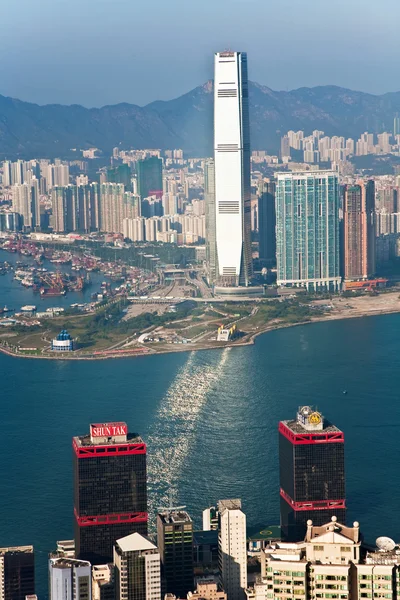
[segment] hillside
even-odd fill
[[[0,95],[0,156],[16,157],[63,156],[70,154],[71,147],[80,149],[96,146],[109,153],[112,148],[120,144],[122,148],[182,148],[188,153],[199,156],[210,155],[212,151],[212,109],[213,101],[211,81],[171,101],[158,101],[142,107],[126,103],[89,109],[78,105],[49,105],[41,106]],[[378,132],[392,129],[393,118],[396,112],[400,112],[400,92],[390,93],[379,96],[332,86],[299,89],[287,92],[273,90],[255,83],[250,83],[249,89],[250,105],[251,141],[252,149],[264,149],[274,152],[278,152],[280,136],[289,129],[311,131],[315,129],[323,130],[328,135],[342,135],[346,137],[358,137],[363,131]]]

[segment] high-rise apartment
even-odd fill
[[[344,197],[343,225],[344,229],[344,280],[354,280],[367,279],[375,274],[375,188],[373,180],[345,186]]]
[[[113,555],[113,545],[117,539],[135,532],[147,535],[147,527],[146,445],[138,435],[129,433],[126,423],[113,423],[91,424],[89,434],[73,438],[74,476],[74,519],[76,556],[80,559],[88,560],[93,564],[111,562]]]
[[[167,509],[157,514],[157,544],[160,552],[162,568],[163,583],[165,588],[165,592],[174,594],[178,598],[185,598],[188,592],[193,590],[193,523],[191,518],[188,513],[182,509]]]
[[[91,565],[89,562],[65,557],[51,557],[49,560],[49,600],[91,600],[92,596],[92,588]]]
[[[115,600],[161,600],[161,579],[160,554],[156,546],[146,538],[138,533],[133,534],[117,540],[114,549],[115,581]]]
[[[277,173],[276,200],[277,282],[279,286],[304,287],[311,291],[338,291],[341,285],[339,241],[339,185],[337,172],[331,171],[307,171],[291,173]]]
[[[243,600],[247,586],[247,555],[246,532],[246,516],[241,509],[241,501],[237,498],[218,501],[219,525],[218,541],[219,559],[220,583],[229,600]]]
[[[259,260],[270,265],[276,263],[276,222],[275,199],[275,182],[265,179],[259,183],[258,196],[258,219],[259,241]]]
[[[216,230],[216,243],[218,274],[218,284],[222,286],[249,286],[252,278],[250,165],[250,140],[248,94],[247,59],[246,53],[227,51],[215,54],[214,91],[214,156],[215,178]]]
[[[78,226],[78,200],[77,187],[73,185],[68,185],[66,186],[53,186],[51,195],[52,197],[52,223],[53,231],[58,233],[71,232],[76,231]]]
[[[282,533],[287,540],[300,540],[304,535],[308,519],[312,519],[316,526],[328,521],[333,512],[343,524],[346,516],[345,495],[344,433],[329,422],[318,412],[307,406],[299,407],[295,420],[280,421],[279,426],[280,509]]]
[[[101,231],[109,233],[122,233],[123,207],[123,201],[125,189],[123,184],[115,183],[105,183],[100,183],[100,201],[101,223]]]
[[[25,600],[25,596],[35,594],[34,550],[32,546],[19,546],[15,547],[0,548],[0,596],[1,600]]]
[[[25,183],[26,184],[14,184],[11,189],[12,189],[12,205],[15,212],[17,212],[21,216],[23,228],[28,230],[32,224],[32,188],[29,184]]]
[[[215,173],[214,160],[210,159],[204,163],[204,191],[206,222],[206,254],[207,272],[209,284],[216,283],[218,267],[217,262],[216,235],[216,215],[215,192]]]

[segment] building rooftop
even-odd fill
[[[241,510],[241,500],[239,499],[224,499],[226,500],[222,500],[218,501],[218,510],[220,513],[225,511],[226,510]]]
[[[247,541],[279,540],[283,539],[282,538],[281,527],[276,525],[259,526],[247,530]]]
[[[295,434],[310,433],[310,430],[306,428],[296,420],[286,420],[281,422]],[[339,433],[342,431],[325,419],[324,421],[323,429],[317,431],[312,431],[313,434],[326,433]]]
[[[118,539],[116,543],[117,543],[122,552],[140,551],[151,550],[157,550],[157,547],[147,538],[136,532],[123,538]]]
[[[56,558],[50,558],[50,565],[54,568],[63,569],[67,569],[75,567],[89,567],[91,566],[90,562],[66,557],[58,557]]]
[[[189,514],[185,511],[181,509],[176,510],[170,509],[172,510],[166,509],[158,513],[159,518],[161,519],[162,523],[166,524],[191,523],[192,520]]]
[[[90,433],[80,436],[74,436],[73,440],[76,443],[77,447],[83,447],[94,446],[101,442],[101,445],[117,445],[121,443],[144,443],[142,439],[139,434],[135,433],[130,433],[128,432],[118,440],[119,436],[99,436],[97,443],[95,437],[94,439]],[[93,428],[99,426],[96,424],[90,426]]]
[[[0,548],[0,554],[13,553],[31,553],[35,552],[33,546],[17,546],[15,547],[4,547]]]
[[[307,532],[305,538],[305,542],[314,542],[318,543],[322,542],[333,543],[340,543],[341,540],[346,539],[356,544],[360,544],[360,530],[358,522],[354,522],[352,527],[344,525],[338,522],[336,516],[332,516],[330,522],[320,526],[314,526],[311,519],[307,521]]]

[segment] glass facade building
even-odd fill
[[[344,237],[344,274],[345,280],[354,280],[367,279],[375,274],[375,185],[373,180],[361,182],[355,185],[346,185],[344,191],[344,209],[343,213]]]
[[[340,193],[338,175],[335,171],[314,171],[316,172],[277,173],[276,202],[277,283],[281,286],[296,287],[305,287],[311,291],[338,291],[341,285],[340,264],[339,220],[339,203]]]
[[[303,407],[299,411],[297,420],[280,422],[279,427],[279,449],[281,524],[283,535],[290,541],[299,541],[304,537],[308,518],[316,525],[321,525],[330,520],[334,514],[341,523],[345,523],[346,508],[345,499],[344,435],[338,428],[323,419],[321,414],[307,407]]]
[[[215,176],[216,236],[218,275],[218,285],[223,287],[250,286],[253,275],[251,244],[251,197],[250,174],[250,137],[249,114],[247,61],[247,53],[227,51],[215,54],[214,85],[214,154]]]
[[[139,161],[137,163],[137,177],[138,193],[142,201],[147,197],[155,195],[161,198],[163,192],[162,169],[162,159],[153,156]]]
[[[208,277],[209,283],[212,284],[216,281],[218,269],[217,264],[216,230],[216,216],[215,193],[215,171],[214,160],[210,159],[205,161],[204,170],[204,191],[206,218],[206,257]]]
[[[26,596],[35,594],[35,579],[34,556],[34,551],[32,546],[20,546],[16,547],[0,548],[0,598],[3,600],[25,600]]]
[[[193,565],[193,523],[188,513],[182,510],[175,510],[171,509],[158,514],[157,517],[157,545],[161,556],[162,574],[164,591],[173,594],[178,598],[186,598],[189,591],[193,591],[194,578]]]
[[[139,436],[129,433],[122,436],[107,436],[99,440],[92,436],[74,437],[73,442],[74,474],[74,499],[76,556],[80,559],[89,560],[93,565],[112,561],[114,541],[135,532],[147,536],[147,518],[146,446]]]
[[[275,182],[265,180],[259,183],[258,196],[258,213],[259,245],[259,260],[270,265],[276,263],[276,222],[275,199]]]

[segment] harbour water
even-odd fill
[[[97,272],[90,272],[91,285],[86,287],[82,292],[68,292],[65,296],[47,297],[34,292],[32,288],[25,287],[19,283],[14,278],[14,273],[11,271],[0,277],[0,308],[3,308],[5,304],[9,309],[19,310],[23,305],[36,305],[39,311],[44,311],[50,307],[68,307],[73,303],[83,303],[90,302],[92,293],[100,291],[101,282],[105,279],[104,274]],[[14,269],[18,269],[17,262],[22,262],[27,265],[38,266],[31,257],[21,255],[14,253],[0,252],[0,260],[8,262]],[[44,259],[42,266],[52,272],[59,271],[73,273],[70,265],[55,265]]]
[[[241,497],[249,526],[262,526],[279,523],[279,502],[277,428],[278,420],[293,417],[299,404],[313,404],[345,432],[347,480],[348,521],[358,520],[368,541],[385,534],[400,540],[400,523],[397,517],[400,494],[398,434],[400,430],[400,314],[317,324],[274,331],[258,338],[254,346],[222,350],[192,352],[94,362],[44,361],[0,356],[2,423],[0,474],[0,505],[3,509],[0,524],[0,546],[33,543],[37,553],[39,598],[45,598],[47,593],[46,563],[48,551],[54,548],[56,540],[72,538],[72,435],[86,433],[92,421],[126,420],[132,431],[138,431],[148,444],[149,498],[151,512],[171,499],[187,506],[198,528],[202,508],[225,497]],[[2,301],[2,277],[0,283],[0,306]]]

